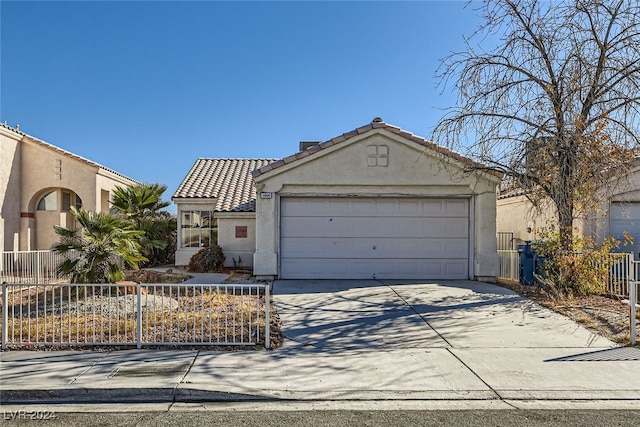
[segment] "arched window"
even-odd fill
[[[42,211],[57,211],[58,209],[57,191],[51,191],[41,198],[37,206],[37,210]]]
[[[60,200],[62,204],[60,211],[69,211],[71,206],[75,206],[79,210],[82,206],[82,201],[80,197],[72,191],[62,190],[55,190],[48,193],[40,199],[37,205],[37,210],[42,211],[59,211],[58,206],[59,200],[58,196],[61,192]]]

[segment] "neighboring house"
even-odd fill
[[[216,234],[230,266],[240,256],[244,265],[252,255],[254,274],[259,278],[368,279],[461,279],[494,280],[498,266],[496,250],[496,189],[502,174],[488,170],[472,169],[479,165],[466,158],[376,118],[372,123],[322,143],[301,143],[301,151],[282,160],[199,159],[172,198],[178,206],[179,249],[176,254],[176,264],[185,264],[198,245],[209,245]],[[230,201],[221,208],[220,200]],[[210,224],[218,226],[215,233]]]
[[[53,226],[59,225],[68,227],[72,225],[73,218],[69,212],[70,206],[83,207],[88,210],[99,212],[108,212],[110,207],[111,194],[115,186],[125,187],[137,182],[117,172],[24,133],[17,129],[0,123],[0,250],[39,250],[50,249],[52,245],[58,241]]]
[[[636,161],[627,178],[619,178],[608,196],[601,198],[602,202],[597,209],[574,221],[574,225],[577,232],[582,235],[591,236],[597,243],[601,243],[606,237],[612,236],[622,240],[625,232],[634,237],[634,244],[620,247],[622,252],[634,252],[637,258],[640,253],[640,165]],[[543,201],[540,207],[535,207],[523,194],[521,190],[515,189],[509,189],[498,193],[497,200],[497,232],[514,232],[515,243],[534,240],[539,238],[541,229],[557,228],[557,220],[555,206],[549,201]]]

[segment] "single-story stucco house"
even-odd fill
[[[136,184],[136,181],[106,167],[26,134],[17,128],[10,127],[0,123],[0,251],[11,251],[46,250],[59,240],[54,231],[53,225],[70,227],[73,219],[69,211],[70,206],[80,207],[97,212],[109,212],[113,189],[117,186],[124,187]]]
[[[192,254],[215,241],[221,246],[227,258],[227,265],[252,265],[257,278],[312,279],[472,279],[494,281],[498,267],[496,248],[496,189],[502,174],[483,168],[469,159],[376,118],[371,123],[321,143],[301,143],[300,152],[282,159],[198,159],[173,196],[178,212],[178,245],[175,264],[186,265]]]
[[[608,236],[616,237],[622,241],[625,232],[634,237],[634,244],[622,246],[618,250],[625,252],[634,252],[637,258],[640,252],[640,158],[633,162],[632,167],[627,177],[616,177],[606,195],[601,196],[601,202],[598,208],[574,221],[575,230],[580,234],[592,237],[596,243],[600,243]],[[557,227],[557,219],[555,207],[550,201],[542,201],[538,207],[534,207],[520,189],[508,187],[498,192],[497,201],[497,232],[512,232],[515,244],[537,239],[540,235],[540,230]]]

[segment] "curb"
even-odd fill
[[[69,403],[160,403],[182,402],[186,403],[197,402],[256,402],[279,401],[283,399],[241,394],[221,391],[184,388],[164,387],[156,388],[75,388],[12,390],[3,389],[0,395],[0,404]]]

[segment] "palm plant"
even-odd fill
[[[113,192],[112,212],[124,218],[132,224],[133,228],[142,232],[137,238],[140,245],[142,254],[148,259],[147,264],[155,265],[170,261],[175,251],[176,227],[176,221],[174,217],[163,209],[171,204],[162,200],[162,195],[167,189],[166,185],[156,184],[142,184],[126,187],[116,187]]]
[[[71,283],[112,283],[124,279],[123,269],[125,265],[129,268],[138,269],[138,263],[147,259],[141,254],[138,238],[144,232],[134,229],[128,221],[113,215],[88,211],[71,207],[70,211],[81,228],[68,229],[60,226],[54,226],[55,231],[60,237],[60,242],[54,245],[53,250],[65,255],[65,259],[58,267],[58,272],[70,276]]]
[[[139,221],[159,216],[164,208],[169,206],[171,202],[166,202],[161,199],[163,194],[167,189],[166,185],[156,183],[152,184],[141,183],[137,185],[126,187],[115,187],[113,193],[112,210],[134,221]]]

